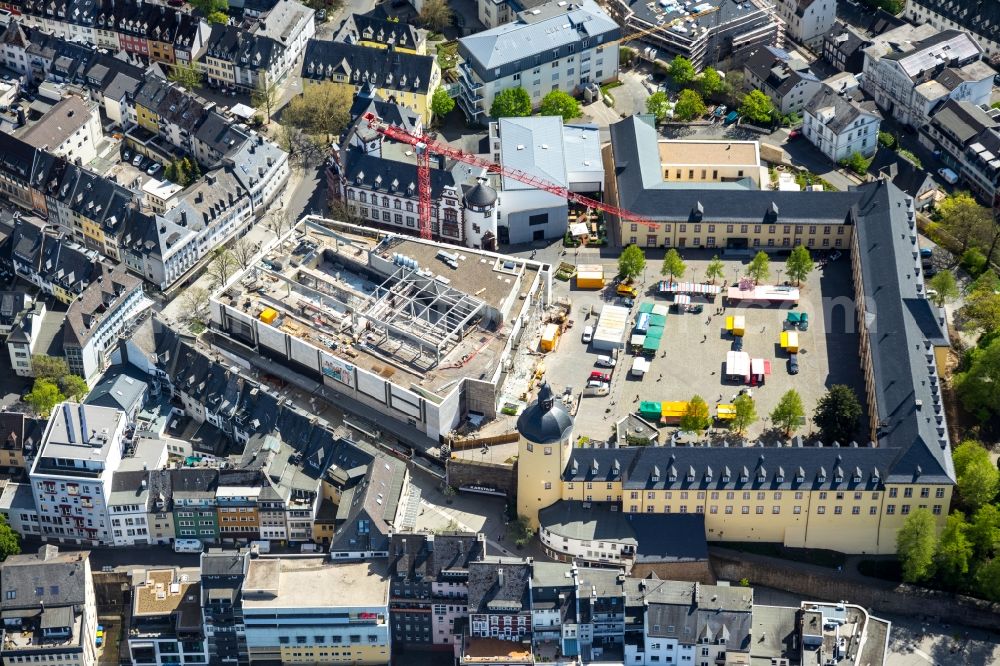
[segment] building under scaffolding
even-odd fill
[[[292,235],[213,297],[212,327],[266,356],[359,401],[418,428],[434,439],[451,431],[470,415],[485,420],[495,418],[501,385],[524,326],[549,300],[551,284],[549,266],[533,261],[453,247],[414,238],[372,234],[370,230],[314,218],[299,224]]]

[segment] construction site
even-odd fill
[[[230,279],[226,287],[213,297],[212,323],[219,332],[332,389],[421,430],[433,441],[469,423],[473,428],[496,417],[501,390],[526,324],[534,330],[539,313],[550,300],[550,272],[545,264],[390,234],[378,234],[363,228],[319,218],[306,218],[256,264]]]

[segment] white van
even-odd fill
[[[584,328],[582,336],[582,342],[585,344],[589,343],[592,341],[594,333],[594,327],[589,325]]]
[[[938,170],[938,175],[940,175],[944,180],[953,185],[957,183],[959,179],[958,175],[951,169],[946,167]]]
[[[178,553],[201,553],[204,547],[202,541],[195,539],[175,539],[174,544],[174,551]]]

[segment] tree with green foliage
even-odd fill
[[[229,9],[229,4],[227,0],[191,0],[190,4],[208,18],[214,13],[219,13],[226,14]]]
[[[0,563],[10,556],[21,554],[20,537],[10,526],[3,515],[0,515]]]
[[[963,513],[959,511],[953,511],[947,518],[945,526],[939,538],[935,554],[935,568],[937,575],[953,588],[957,587],[962,583],[969,572],[970,564],[974,554],[974,547],[968,536],[968,524]]]
[[[431,109],[435,117],[442,118],[452,111],[456,104],[455,100],[451,97],[443,87],[439,87],[432,96],[431,105]]]
[[[849,386],[836,384],[830,387],[827,393],[820,399],[814,412],[813,421],[820,431],[822,440],[828,444],[835,442],[845,445],[853,441],[862,412],[862,408],[854,391]]]
[[[995,504],[986,504],[974,513],[969,525],[968,536],[973,545],[978,560],[984,560],[991,557],[1000,550],[1000,508]]]
[[[696,90],[686,89],[680,92],[676,103],[674,107],[674,117],[680,120],[685,121],[691,120],[704,115],[707,109],[700,95]]]
[[[434,31],[439,32],[450,26],[453,20],[453,12],[447,0],[424,0],[419,16],[425,27],[429,28]]]
[[[724,277],[724,265],[717,255],[713,255],[706,268],[706,277],[713,284],[720,278]]]
[[[521,117],[530,116],[532,111],[532,105],[530,97],[527,91],[521,87],[505,89],[496,94],[490,109],[490,114],[493,118],[516,117]]]
[[[168,76],[168,80],[173,81],[191,91],[195,90],[203,85],[203,73],[194,63],[178,63],[171,66]]]
[[[251,102],[254,108],[262,114],[264,118],[265,124],[269,124],[275,107],[279,100],[279,88],[277,82],[265,73],[261,73],[257,83],[251,95]]]
[[[991,601],[1000,602],[1000,557],[996,557],[981,564],[977,569],[975,579],[976,588],[980,596]]]
[[[775,407],[770,416],[772,422],[775,426],[779,427],[786,436],[790,436],[795,430],[799,428],[804,417],[805,413],[801,397],[797,391],[791,389],[784,393]]]
[[[959,290],[957,282],[953,272],[949,270],[942,270],[932,277],[928,282],[928,288],[936,293],[929,294],[930,299],[940,308],[946,304],[959,296]]]
[[[57,384],[47,379],[35,379],[32,390],[25,396],[24,401],[39,415],[43,417],[48,417],[55,405],[67,399],[60,391]]]
[[[947,232],[959,242],[960,246],[957,254],[962,254],[970,247],[989,233],[993,224],[993,218],[992,211],[979,204],[968,191],[960,191],[950,195],[936,205],[936,212],[941,224]]]
[[[797,245],[792,250],[786,262],[786,273],[789,279],[794,279],[798,285],[807,278],[808,274],[813,270],[814,266],[809,250],[804,245]]]
[[[734,415],[730,422],[731,429],[738,434],[743,435],[750,426],[757,421],[758,417],[753,399],[748,394],[741,394],[733,401],[734,411]]]
[[[961,254],[959,262],[960,266],[973,277],[977,277],[985,272],[988,264],[987,256],[977,247],[970,247]]]
[[[665,91],[658,91],[649,96],[646,101],[646,109],[648,113],[654,116],[657,123],[661,123],[665,121],[670,108],[670,101]]]
[[[685,86],[694,80],[696,72],[690,60],[678,55],[671,61],[667,69],[667,73],[673,83],[679,87]]]
[[[324,85],[307,85],[301,94],[291,99],[281,112],[280,119],[283,126],[289,126],[302,132],[310,141],[298,145],[297,150],[308,150],[314,147],[323,153],[348,125],[351,120],[350,111],[353,100],[353,94],[347,87]]]
[[[643,250],[639,246],[632,244],[623,249],[618,260],[618,273],[622,278],[631,280],[642,274],[645,268],[646,262]]]
[[[742,103],[745,96],[744,85],[744,74],[742,70],[736,69],[727,72],[725,79],[726,88],[724,94],[724,101],[729,105],[730,109],[738,108]]]
[[[700,432],[711,426],[711,418],[709,412],[709,408],[705,400],[699,395],[694,395],[688,402],[684,414],[681,415],[679,425],[681,431],[692,432]]]
[[[636,58],[636,50],[629,47],[623,46],[619,48],[619,68],[624,69],[630,67]]]
[[[534,535],[534,530],[531,526],[530,519],[523,515],[519,515],[509,524],[509,529],[515,545],[520,548],[526,545]]]
[[[71,400],[78,401],[82,400],[89,392],[89,387],[83,378],[74,374],[67,374],[58,380],[58,386],[61,393]]]
[[[739,114],[748,119],[753,123],[758,124],[770,123],[774,118],[776,111],[774,104],[764,93],[759,90],[752,90],[745,95],[739,109]]]
[[[540,107],[540,114],[546,116],[560,116],[564,121],[568,121],[577,118],[581,115],[579,101],[567,93],[560,90],[554,90],[546,94],[542,101]]]
[[[988,452],[978,441],[966,440],[953,449],[952,456],[956,474],[958,494],[962,505],[974,511],[994,500],[1000,488],[1000,472],[991,460]]]
[[[925,580],[932,575],[937,542],[936,529],[934,518],[930,511],[925,508],[917,508],[905,519],[903,525],[897,533],[897,555],[902,565],[903,581],[914,583]]]
[[[44,379],[52,382],[56,382],[62,377],[69,374],[68,364],[64,358],[45,355],[43,354],[36,354],[31,356],[32,373],[36,379]]]
[[[719,73],[718,71],[711,67],[707,67],[702,73],[698,81],[698,86],[701,93],[706,99],[713,99],[726,91],[726,82]]]
[[[897,142],[896,137],[892,134],[888,132],[882,131],[878,131],[878,141],[879,145],[886,147],[890,149],[895,149]]]
[[[756,285],[770,278],[770,260],[768,254],[763,251],[759,251],[750,262],[747,267],[747,273],[753,280]]]
[[[1000,337],[994,337],[984,346],[976,347],[968,352],[968,370],[955,374],[953,384],[964,408],[984,422],[990,419],[992,415],[1000,414],[1000,402],[997,398],[997,388],[1000,384]]]
[[[849,169],[859,176],[864,176],[867,172],[870,160],[866,158],[859,152],[855,151],[847,158],[841,161],[840,165],[845,168]]]
[[[987,271],[970,286],[961,312],[964,323],[964,328],[968,330],[976,330],[986,333],[1000,330],[1000,279],[991,271]]]
[[[675,248],[671,248],[667,252],[664,258],[661,268],[661,275],[669,277],[671,282],[684,276],[686,265]]]

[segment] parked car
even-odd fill
[[[150,165],[146,171],[146,173],[152,176],[156,174],[161,169],[161,165],[155,162]]]
[[[799,367],[798,363],[797,354],[794,353],[789,355],[788,364],[788,373],[791,375],[796,375],[799,371]]]
[[[596,361],[596,364],[598,367],[613,368],[616,366],[616,359],[608,355],[599,355]]]
[[[594,330],[593,326],[588,325],[584,328],[582,336],[582,342],[586,344],[591,342],[593,338]]]
[[[958,182],[959,176],[954,171],[947,167],[943,167],[937,171],[938,175],[948,183],[954,185]]]
[[[732,351],[740,352],[743,348],[743,336],[737,336],[733,338],[732,347]]]
[[[127,150],[123,150],[122,155],[122,161],[127,162],[131,159],[132,155],[130,151],[126,149]]]
[[[591,380],[595,380],[605,382],[610,382],[610,375],[606,374],[599,371],[591,371],[589,378]]]
[[[132,162],[134,166],[139,167],[142,162],[144,158],[143,155],[137,153],[134,158]]]
[[[599,389],[604,388],[608,385],[606,383],[598,380],[588,380],[587,385],[586,383],[586,388],[595,388]]]
[[[929,278],[935,276],[939,271],[934,265],[924,267],[923,272],[924,276]]]
[[[802,134],[800,130],[794,129],[789,131],[788,141],[792,141],[798,139]]]
[[[920,256],[923,258],[931,258],[933,255],[933,248],[922,248],[920,251]]]

